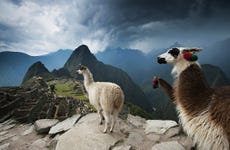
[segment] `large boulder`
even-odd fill
[[[147,134],[152,132],[155,133],[160,134],[164,134],[168,129],[178,126],[178,125],[175,121],[169,120],[147,120],[146,124],[145,133]]]
[[[69,118],[68,118],[65,120],[56,124],[55,126],[51,127],[50,132],[49,130],[49,134],[54,134],[65,131],[69,130],[72,126],[74,126],[75,123],[80,119],[81,115],[77,114],[79,115],[75,115]]]
[[[110,134],[105,134],[101,131],[103,131],[104,124],[102,126],[98,124],[98,115],[95,113],[91,114],[89,114],[84,117],[72,128],[62,135],[60,137],[56,147],[56,150],[61,150],[65,149],[72,150],[78,149],[87,150],[108,150],[121,140],[123,136],[122,134],[116,132],[116,128],[114,133]]]
[[[181,144],[176,141],[170,141],[168,142],[164,142],[157,144],[152,147],[152,150],[185,150],[185,149]]]
[[[130,114],[128,114],[127,121],[133,125],[133,126],[137,128],[141,128],[145,127],[146,121],[145,119],[139,116],[134,116]]]
[[[48,133],[50,128],[59,122],[58,121],[57,119],[39,119],[41,120],[37,120],[34,125],[35,129],[38,133]]]

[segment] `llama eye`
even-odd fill
[[[178,48],[172,48],[168,53],[172,55],[173,57],[177,57],[178,56],[180,52]]]

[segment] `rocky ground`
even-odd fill
[[[104,134],[103,132],[104,125],[98,125],[98,117],[96,113],[90,113],[84,116],[76,115],[70,117],[63,121],[59,121],[55,119],[46,119],[38,120],[33,124],[22,124],[12,120],[8,120],[0,124],[0,150],[10,150],[14,149],[21,150],[43,150],[47,149],[66,150],[77,150],[75,149],[84,150],[190,150],[192,147],[192,142],[181,130],[181,129],[177,123],[173,121],[161,120],[146,120],[138,116],[129,115],[126,120],[119,119],[116,125],[113,133],[108,133]]]
[[[49,88],[48,84],[38,77],[34,77],[22,86],[18,87],[0,87],[0,150],[63,150],[136,150],[190,150],[192,147],[192,141],[182,132],[180,127],[175,121],[165,120],[146,120],[138,116],[130,115],[128,111],[120,116],[123,118],[118,120],[113,133],[104,134],[103,131],[104,125],[98,125],[98,117],[96,113],[92,113],[93,111],[92,107],[88,104],[86,100],[80,100],[81,96],[86,94],[83,89],[81,83],[74,83],[75,87],[79,93],[81,95],[77,97],[62,96],[52,93]],[[62,87],[58,94],[66,94],[73,95],[72,91],[69,91]],[[60,80],[64,82],[66,80]]]

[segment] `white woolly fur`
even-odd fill
[[[188,115],[186,115],[186,111],[179,105],[177,105],[177,109],[179,114],[180,121],[181,121],[183,128],[187,133],[190,137],[192,137],[194,141],[197,145],[197,149],[202,150],[229,150],[229,144],[225,133],[224,132],[223,128],[220,126],[219,126],[212,121],[209,116],[210,116],[208,109],[203,112],[195,117],[192,117]]]
[[[84,85],[88,94],[89,100],[91,104],[95,107],[99,115],[100,121],[98,122],[102,125],[103,115],[105,119],[105,127],[103,133],[107,132],[108,127],[110,126],[110,132],[112,132],[117,118],[119,113],[120,112],[124,102],[124,95],[122,90],[117,84],[109,82],[94,82],[94,80],[92,74],[88,68],[86,68],[82,70],[78,70],[78,74],[83,74],[84,78]]]

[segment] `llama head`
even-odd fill
[[[198,58],[195,54],[195,53],[200,51],[203,49],[199,48],[172,48],[167,51],[167,52],[160,55],[157,58],[159,64],[172,64],[174,66],[172,71],[171,73],[175,76],[173,77],[178,77],[182,71],[186,69],[190,64],[194,64],[195,63],[199,65],[196,61]]]
[[[76,71],[80,74],[84,74],[83,73],[87,68],[87,67],[80,64],[79,67],[80,68]]]
[[[157,59],[159,64],[170,64],[175,65],[179,63],[188,62],[195,62],[198,58],[195,54],[195,53],[200,51],[203,49],[199,48],[184,48],[180,47],[182,48],[172,48],[170,49],[166,52],[158,56]]]

